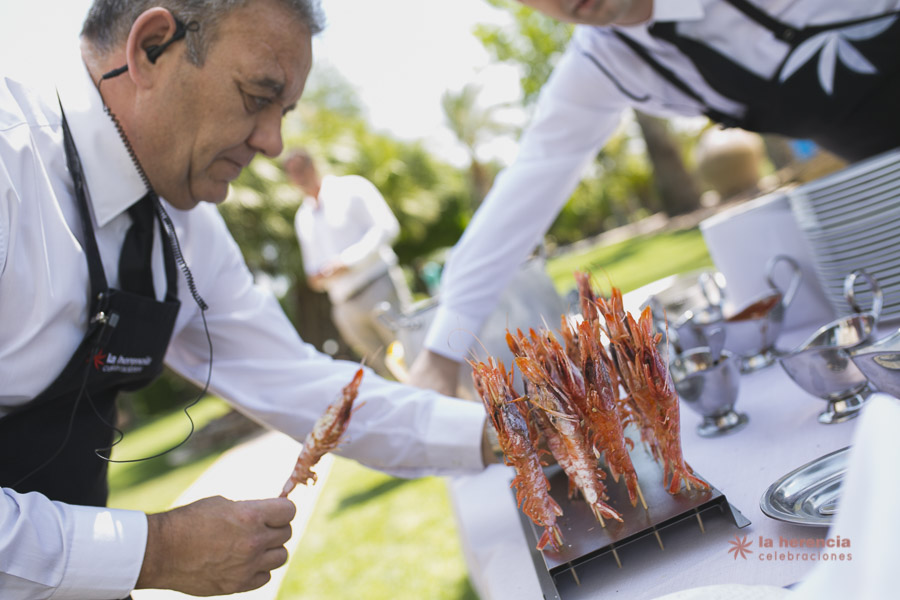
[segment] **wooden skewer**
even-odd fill
[[[578,577],[574,567],[571,567],[570,570],[576,583],[576,585],[580,586],[580,581],[579,577]]]
[[[661,549],[664,550],[664,545],[659,534],[658,530],[654,527],[653,528],[653,532],[656,538]]]
[[[622,569],[622,564],[617,552],[614,546],[612,545],[611,544],[610,548],[613,555],[617,563],[618,567],[618,568]]]
[[[648,510],[648,506],[646,502],[640,486],[639,482],[636,482],[636,486],[639,498],[643,507],[645,511]]]
[[[705,534],[705,528],[699,511],[695,508],[694,511],[696,515],[696,517],[700,527],[701,533]]]
[[[561,533],[558,529],[555,528],[551,530],[554,538],[556,542],[557,546],[561,547],[563,543],[563,541]]]

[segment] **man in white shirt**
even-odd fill
[[[281,118],[299,101],[311,63],[311,36],[321,29],[317,6],[309,0],[247,0],[230,4],[169,0],[163,9],[150,2],[95,1],[85,23],[80,50],[60,58],[60,72],[52,89],[33,88],[3,77],[0,83],[0,532],[0,598],[122,598],[136,588],[166,588],[202,596],[258,588],[285,559],[294,506],[287,498],[235,503],[217,496],[157,515],[106,508],[106,462],[100,459],[112,442],[116,392],[146,385],[164,364],[227,399],[248,416],[302,440],[339,390],[349,382],[358,365],[330,359],[302,341],[271,295],[257,287],[214,204],[225,200],[229,184],[258,152],[273,158],[282,151]],[[386,381],[369,372],[360,387],[361,408],[354,413],[341,454],[399,476],[477,472],[483,468],[484,415],[482,407]]]
[[[836,0],[520,0],[557,19],[577,24],[571,42],[542,90],[532,122],[521,139],[517,159],[501,173],[453,252],[444,273],[440,306],[426,338],[426,348],[411,366],[412,383],[453,394],[460,363],[476,340],[463,332],[478,332],[515,270],[539,241],[574,189],[585,166],[613,133],[628,107],[664,117],[705,115],[723,125],[808,139],[851,161],[900,146],[900,117],[896,108],[900,84],[900,0],[841,1]]]
[[[411,304],[411,296],[391,244],[400,232],[399,223],[378,189],[365,178],[355,175],[321,177],[313,159],[305,148],[297,148],[288,153],[283,162],[288,179],[307,194],[295,216],[295,229],[301,248],[304,268],[308,282],[313,289],[327,292],[332,305],[332,319],[343,339],[368,364],[384,376],[390,375],[384,361],[386,347],[395,339],[392,332],[377,319],[375,310],[384,303],[401,312]]]

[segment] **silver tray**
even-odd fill
[[[816,459],[783,476],[772,484],[760,498],[760,507],[763,513],[774,519],[800,525],[829,527],[836,512],[842,482],[846,471],[849,446]]]

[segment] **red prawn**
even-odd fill
[[[361,367],[355,374],[351,382],[344,387],[340,396],[328,407],[324,413],[316,422],[312,430],[306,437],[291,476],[285,484],[279,497],[285,497],[299,484],[306,485],[311,478],[314,483],[317,479],[317,474],[311,469],[324,454],[334,450],[339,446],[342,437],[348,426],[350,417],[354,411],[353,407],[364,372]]]
[[[556,522],[558,516],[563,514],[562,510],[549,493],[550,485],[542,469],[526,417],[523,403],[517,402],[512,392],[511,370],[508,374],[503,363],[489,359],[489,363],[470,363],[473,368],[472,377],[498,438],[498,442],[504,454],[505,463],[514,467],[516,474],[510,486],[516,488],[516,498],[524,513],[537,525],[546,528],[537,545],[539,551],[549,545],[555,550],[559,550],[562,542],[562,534]]]
[[[604,517],[622,521],[621,515],[602,500],[607,498],[605,486],[601,480],[606,474],[596,466],[596,462],[590,450],[580,418],[571,402],[566,401],[565,394],[554,386],[546,372],[541,369],[539,364],[527,357],[520,357],[515,359],[524,376],[532,385],[533,393],[526,397],[535,406],[543,411],[563,442],[567,459],[563,463],[556,459],[565,470],[568,464],[567,474],[575,483],[599,521]]]

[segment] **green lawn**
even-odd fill
[[[194,452],[190,439],[184,446],[160,457],[134,462],[111,463],[109,470],[110,493],[109,506],[148,512],[158,512],[169,508],[179,495],[191,485],[214,461],[223,449],[219,448],[204,452]],[[148,424],[128,432],[119,444],[114,447],[112,456],[113,460],[130,460],[153,456],[174,446],[183,440],[190,430],[190,423],[183,411],[179,409]],[[221,399],[214,397],[206,397],[188,410],[196,429],[230,411],[229,406]]]
[[[548,261],[547,270],[559,291],[563,294],[574,286],[573,271],[586,270],[593,272],[598,285],[604,292],[609,292],[609,280],[624,293],[667,276],[712,266],[712,262],[699,229],[694,228],[638,237],[606,246],[597,246],[581,252],[560,255]]]
[[[289,569],[278,596],[279,600],[354,600],[364,598],[368,600],[473,600],[477,597],[469,584],[444,480],[432,477],[410,480],[394,478],[342,458],[336,458],[306,531],[292,558]]]

